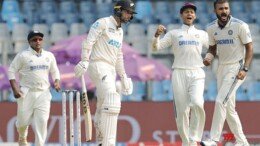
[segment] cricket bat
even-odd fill
[[[88,99],[86,86],[85,82],[84,75],[81,76],[82,90],[82,98],[81,102],[83,109],[85,124],[86,142],[87,141],[91,141],[92,137],[92,121],[91,116],[89,103]]]

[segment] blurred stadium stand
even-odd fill
[[[91,24],[97,19],[101,17],[108,16],[113,13],[113,0],[98,0],[94,1],[86,0],[2,0],[1,6],[0,27],[0,64],[4,65],[8,65],[16,53],[23,49],[28,47],[26,36],[30,29],[37,29],[43,32],[45,36],[44,48],[47,49],[58,41],[73,36],[82,34],[88,32]],[[136,10],[138,13],[133,21],[125,26],[125,36],[124,41],[131,45],[143,55],[160,61],[170,68],[174,57],[170,49],[166,49],[156,53],[151,53],[151,39],[158,24],[161,23],[167,27],[167,31],[181,27],[181,21],[179,17],[179,10],[185,1],[179,1],[175,0],[169,1],[158,1],[136,0]],[[260,100],[260,74],[260,6],[260,0],[254,0],[242,1],[240,0],[231,0],[230,5],[232,15],[248,23],[252,34],[254,49],[254,60],[250,68],[250,82],[238,89],[237,95],[237,99],[242,101],[247,100],[253,101]],[[127,101],[140,101],[145,99],[149,99],[155,101],[167,101],[172,100],[172,94],[170,81],[163,81],[161,82],[153,82],[152,85],[151,93],[147,94],[147,83],[139,82],[134,83],[135,87],[133,96],[123,98]],[[198,7],[196,24],[197,28],[205,29],[207,24],[216,18],[213,12],[213,4],[212,0],[192,0]],[[205,100],[211,101],[215,100],[217,91],[215,75],[217,62],[210,68],[206,68]]]

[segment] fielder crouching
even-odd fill
[[[80,77],[87,71],[91,79],[96,86],[97,100],[97,106],[95,117],[96,139],[99,145],[106,146],[115,146],[116,140],[117,122],[121,107],[121,99],[120,95],[116,91],[116,73],[120,76],[121,80],[122,87],[122,91],[124,95],[130,95],[133,89],[133,85],[131,79],[127,77],[124,66],[122,48],[123,35],[123,31],[121,25],[130,21],[136,13],[134,10],[134,3],[129,0],[121,0],[116,3],[114,7],[114,15],[109,17],[100,18],[92,25],[87,38],[82,45],[82,51],[81,60],[75,67],[75,76]]]

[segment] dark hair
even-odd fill
[[[215,0],[214,5],[214,9],[216,9],[216,5],[219,4],[225,3],[229,3],[229,1],[227,0]]]

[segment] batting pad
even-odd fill
[[[109,93],[108,96],[105,97],[104,102],[101,109],[102,109],[101,114],[101,129],[103,136],[103,138],[102,145],[107,146],[115,146],[116,136],[117,128],[117,124],[118,116],[120,112],[121,104],[120,95],[117,93]]]

